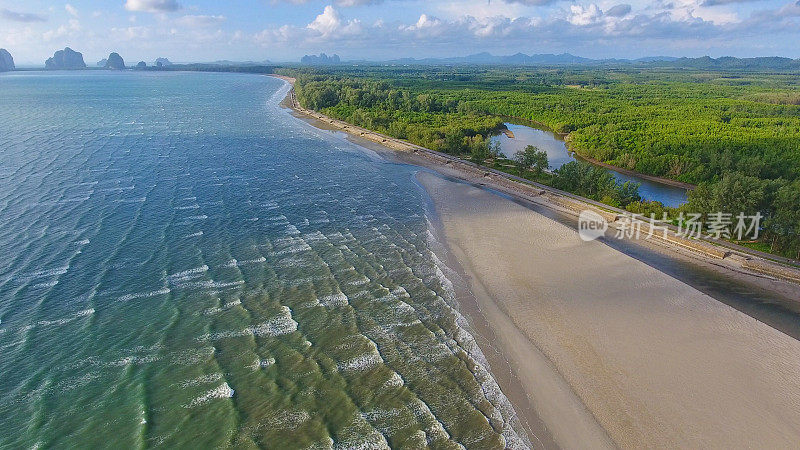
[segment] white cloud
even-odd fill
[[[226,17],[221,15],[184,15],[175,21],[180,25],[190,27],[203,27],[216,25],[226,21]]]
[[[605,15],[613,17],[623,17],[629,14],[632,8],[630,4],[618,4],[605,11]]]
[[[154,13],[173,12],[182,9],[182,5],[176,1],[178,0],[126,0],[125,9],[130,11],[149,12]]]
[[[363,30],[360,20],[354,19],[347,21],[343,21],[336,9],[332,6],[328,5],[324,9],[323,13],[319,14],[313,21],[306,26],[307,29],[316,32],[318,38],[328,38],[337,35],[341,37],[345,37],[360,34]]]
[[[323,13],[317,16],[307,27],[320,33],[324,36],[326,36],[336,31],[341,27],[341,20],[339,14],[332,6],[328,5],[324,9]]]
[[[78,17],[78,11],[75,7],[70,4],[66,4],[65,6],[65,10],[72,16],[74,17]]]
[[[584,26],[598,22],[602,18],[603,14],[599,7],[595,4],[591,4],[586,7],[579,5],[571,5],[570,10],[571,14],[567,20],[574,25]]]
[[[44,22],[48,19],[44,16],[39,14],[27,13],[12,11],[4,8],[0,10],[0,18],[11,21],[18,22],[23,22],[27,23],[34,22]]]

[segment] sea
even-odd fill
[[[283,80],[261,75],[164,72],[11,72],[0,76],[0,447],[5,448],[376,448],[525,448],[531,445],[511,405],[498,386],[456,303],[424,190],[415,181],[416,167],[389,161],[333,132],[317,130],[279,105],[290,88]]]

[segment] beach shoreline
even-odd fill
[[[532,404],[561,448],[609,447],[638,448],[785,446],[800,437],[800,413],[793,407],[799,400],[795,377],[800,376],[800,343],[795,339],[599,241],[582,242],[573,229],[478,186],[452,181],[428,172],[419,172],[418,178],[431,195],[444,228],[445,240],[466,274],[482,316],[489,322],[496,338],[492,344],[502,351],[521,379]]]
[[[499,191],[523,201],[527,201],[576,216],[584,210],[591,210],[604,217],[612,229],[624,228],[626,224],[616,220],[628,212],[566,192],[526,180],[455,157],[437,152],[347,123],[301,107],[291,89],[281,103],[283,107],[290,109],[300,118],[321,129],[344,132],[355,142],[399,161],[433,170],[441,174]],[[721,267],[727,267],[732,276],[750,275],[755,283],[758,277],[800,286],[800,267],[790,267],[784,264],[782,258],[756,253],[749,249],[733,244],[681,238],[672,231],[669,238],[657,240],[660,247],[673,253],[684,253],[687,249],[694,258]],[[270,75],[293,85],[295,78],[278,75]],[[648,223],[642,222],[642,229],[647,232]]]
[[[597,373],[583,372],[574,368],[585,363],[542,333],[542,324],[519,323],[526,310],[522,301],[510,306],[506,300],[515,296],[508,289],[534,296],[538,291],[529,284],[535,275],[515,267],[507,272],[518,279],[506,281],[506,289],[490,282],[492,267],[508,259],[519,262],[519,258],[507,258],[516,249],[505,245],[501,252],[484,252],[496,257],[490,264],[464,242],[480,242],[475,236],[465,240],[463,236],[472,226],[453,218],[453,212],[445,209],[459,191],[478,191],[491,197],[502,208],[512,204],[527,211],[520,217],[537,216],[536,209],[546,208],[561,216],[576,216],[576,207],[597,208],[568,196],[562,197],[515,184],[466,163],[438,157],[414,148],[411,144],[389,140],[382,136],[297,107],[291,100],[292,90],[282,105],[292,109],[294,114],[318,128],[346,133],[349,140],[375,151],[387,159],[420,167],[417,179],[431,197],[451,261],[447,262],[463,278],[469,289],[457,295],[458,305],[462,308],[500,386],[524,422],[533,442],[538,437],[537,430],[547,429],[543,436],[551,436],[557,447],[578,448],[588,445],[607,448],[620,447],[719,444],[727,439],[722,435],[705,436],[700,440],[679,432],[671,434],[659,431],[657,422],[641,419],[651,413],[617,414],[609,405],[623,408],[631,400],[624,395],[592,396],[591,383]],[[735,277],[785,299],[800,298],[798,285],[744,268],[739,256],[726,255],[721,258],[713,256],[713,249],[693,248],[673,242],[636,242],[669,258],[693,261],[725,277]],[[603,248],[609,258],[621,258],[672,290],[689,293],[702,307],[745,322],[747,330],[756,327],[759,335],[779,340],[782,346],[791,346],[797,341],[663,273],[600,242],[593,242]],[[599,274],[572,272],[562,266],[562,271],[568,275],[550,274],[552,284],[574,284],[577,273],[590,280]],[[649,388],[635,401],[645,405],[666,394]],[[603,392],[620,392],[619,381],[607,376]],[[659,411],[662,421],[680,423],[679,417],[670,416],[670,412]],[[641,363],[642,356],[633,352],[622,355]],[[598,326],[585,317],[579,326],[590,328]],[[701,360],[702,350],[692,346],[687,352],[694,353]],[[701,425],[707,431],[720,424],[711,421]],[[634,277],[623,283],[642,284],[642,280]],[[490,216],[503,217],[504,212],[491,211]],[[459,184],[456,190],[443,189],[449,184]],[[740,389],[742,380],[728,380]],[[688,317],[690,323],[701,328],[701,323]],[[601,354],[594,360],[608,358],[611,354]],[[629,426],[624,424],[637,420],[641,423]],[[499,228],[509,225],[500,220]],[[604,215],[610,212],[595,208]],[[702,416],[694,418],[702,423]],[[558,308],[546,303],[547,308]]]

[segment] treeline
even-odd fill
[[[275,66],[255,65],[229,65],[198,63],[193,63],[191,64],[174,64],[158,66],[153,66],[137,67],[137,70],[154,71],[182,71],[205,72],[222,72],[260,74],[271,74],[275,72]]]
[[[451,154],[458,155],[484,149],[488,144],[488,138],[505,126],[501,118],[484,114],[462,107],[460,100],[427,93],[414,93],[407,89],[396,88],[386,81],[358,78],[309,75],[298,75],[295,89],[298,100],[303,106],[320,111],[332,117],[429,148]]]
[[[793,257],[800,257],[800,105],[800,78],[790,74],[759,74],[751,72],[687,71],[617,69],[537,68],[367,67],[291,73],[298,77],[297,90],[301,103],[331,116],[436,150],[459,155],[533,178],[581,195],[638,212],[666,212],[671,216],[684,212],[761,213],[765,219],[757,248]],[[568,165],[554,175],[536,175],[493,157],[485,138],[500,129],[507,116],[538,122],[566,136],[570,149],[584,156],[642,173],[698,184],[687,205],[675,210],[652,203],[638,201],[632,187],[614,186],[591,166]]]

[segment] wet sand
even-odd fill
[[[557,444],[565,448],[624,447],[792,448],[800,439],[800,342],[603,243],[581,241],[573,229],[486,190],[421,172],[417,178],[430,194],[449,247],[466,275],[481,319],[491,328],[494,340],[491,344],[504,356],[532,407]],[[517,404],[524,400],[511,398]]]

